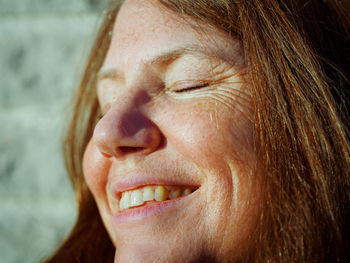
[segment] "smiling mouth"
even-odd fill
[[[193,187],[170,186],[158,185],[150,185],[139,188],[122,192],[120,196],[121,196],[119,206],[121,212],[135,208],[166,201],[169,200],[179,199],[188,195],[198,189]]]

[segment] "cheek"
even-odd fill
[[[255,158],[253,143],[253,124],[247,119],[240,114],[221,105],[210,103],[206,105],[190,105],[186,106],[182,105],[174,110],[165,111],[168,120],[175,124],[169,128],[169,124],[165,127],[169,140],[176,149],[178,153],[182,154],[186,159],[194,161],[199,166],[205,168],[210,168],[222,166],[221,168],[227,168],[227,162],[238,161],[242,164]],[[176,114],[171,113],[176,112]]]
[[[83,161],[83,169],[84,177],[88,186],[90,190],[94,196],[97,202],[99,201],[99,197],[104,197],[106,192],[105,188],[108,180],[108,175],[111,164],[111,162],[103,156],[92,141],[90,141],[85,151]]]
[[[247,239],[254,226],[259,210],[257,205],[260,194],[256,171],[257,162],[254,147],[254,124],[245,117],[242,113],[229,108],[221,104],[207,103],[208,104],[191,105],[178,107],[175,114],[165,111],[170,118],[171,122],[178,125],[171,125],[167,133],[169,141],[179,154],[184,155],[184,159],[192,161],[204,176],[203,180],[205,189],[203,198],[205,205],[204,211],[208,211],[204,218],[208,223],[209,236],[214,237],[213,243],[225,244],[224,250],[229,250],[233,247],[237,248],[247,246]]]

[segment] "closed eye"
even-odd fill
[[[209,86],[209,83],[203,83],[201,84],[196,86],[192,86],[181,89],[175,90],[176,93],[188,92],[196,90]]]

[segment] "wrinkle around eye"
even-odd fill
[[[227,87],[221,87],[214,93],[212,93],[208,96],[212,99],[224,105],[230,109],[241,113],[248,119],[252,121],[253,121],[254,111],[250,92],[249,88],[234,89]]]
[[[196,78],[184,80],[177,81],[170,85],[167,89],[167,93],[174,94],[174,96],[184,96],[188,98],[193,96],[199,98],[210,94],[211,96],[216,95],[222,94],[222,96],[236,98],[241,97],[247,104],[250,99],[250,95],[249,90],[244,87],[249,85],[246,80],[246,74],[245,70],[237,70],[233,68],[227,69],[225,70],[222,69],[218,72],[211,75],[213,76],[206,78]],[[225,93],[229,94],[231,95],[225,95]]]
[[[175,63],[166,71],[165,76],[165,83],[169,90],[180,90],[189,88],[193,89],[202,86],[202,84],[210,85],[219,83],[219,82],[229,78],[241,72],[241,68],[237,68],[237,66],[222,60],[215,57],[197,57],[187,56],[180,59]]]
[[[227,80],[213,84],[209,83],[208,87],[204,88],[203,90],[199,88],[192,91],[184,92],[177,92],[171,91],[171,96],[173,96],[180,99],[185,98],[183,99],[207,100],[215,105],[219,104],[223,105],[228,109],[232,110],[232,112],[241,113],[248,119],[252,121],[253,119],[253,111],[254,113],[252,102],[249,86],[247,82],[240,78],[233,80]]]

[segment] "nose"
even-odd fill
[[[162,139],[161,131],[159,129],[141,110],[141,106],[150,100],[148,95],[144,92],[139,94],[130,101],[130,96],[121,98],[113,104],[103,118],[99,121],[94,130],[93,139],[100,152],[107,157],[112,157],[121,158],[129,155],[140,154],[148,154],[155,151],[160,146]]]

